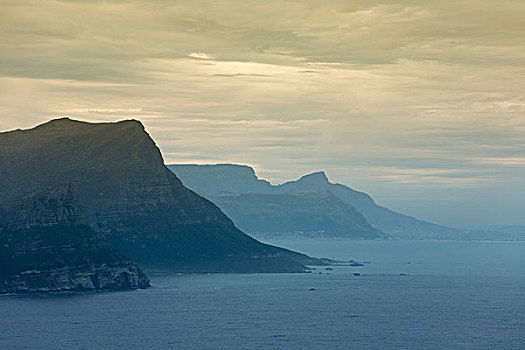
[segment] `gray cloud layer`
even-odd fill
[[[382,203],[426,219],[457,225],[511,223],[525,223],[525,140],[525,23],[522,18],[525,8],[522,1],[323,1],[247,1],[0,1],[0,130],[28,127],[60,115],[95,121],[140,118],[161,147],[167,162],[235,162],[255,165],[259,174],[277,183],[313,170],[325,169],[332,179],[372,193]]]

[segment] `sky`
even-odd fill
[[[254,166],[258,175],[276,184],[323,169],[331,180],[371,194],[378,203],[398,211],[438,223],[464,227],[525,223],[525,2],[519,0],[407,1],[292,0],[194,1],[53,1],[0,0],[0,131],[31,127],[61,115],[90,122],[140,119],[163,153],[166,163],[240,163]]]

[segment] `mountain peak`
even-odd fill
[[[203,165],[193,164],[175,164],[168,166],[182,181],[188,188],[194,188],[198,193],[212,195],[224,192],[257,193],[266,193],[271,191],[271,185],[268,181],[257,178],[254,168],[247,165],[235,164],[207,164]]]
[[[139,120],[133,119],[127,119],[114,122],[105,122],[91,123],[74,119],[66,116],[50,120],[37,126],[36,128],[47,127],[51,127],[56,128],[60,127],[65,128],[76,126],[101,126],[105,125],[112,126],[124,126],[129,127],[133,126],[144,130],[144,126]]]
[[[320,183],[329,183],[328,177],[324,171],[318,171],[303,176],[298,180],[296,181],[304,182],[308,182],[313,183],[311,182]]]
[[[46,123],[68,122],[79,122],[75,120],[74,120],[67,116],[63,116],[58,118],[52,119]]]
[[[71,117],[63,116],[65,117],[61,117],[53,119],[52,119],[44,123],[37,125],[37,128],[42,127],[49,127],[66,126],[83,123],[83,122],[76,120],[69,118]]]

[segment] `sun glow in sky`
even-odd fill
[[[525,224],[525,1],[317,1],[0,1],[0,130],[27,128],[62,115],[89,121],[109,121],[130,118],[140,119],[160,147],[167,163],[207,163],[228,162],[254,165],[259,176],[277,183],[317,170],[325,170],[330,179],[370,193],[381,204],[421,218],[449,225]]]

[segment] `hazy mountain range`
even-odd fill
[[[324,172],[315,172],[304,176],[297,180],[275,185],[257,177],[253,168],[244,165],[226,164],[209,165],[175,164],[168,166],[182,181],[188,187],[217,204],[242,229],[256,236],[265,236],[278,237],[287,236],[342,237],[360,239],[369,238],[420,239],[509,239],[509,235],[500,231],[476,230],[468,230],[449,227],[428,222],[396,212],[375,203],[371,196],[342,184],[331,183]],[[301,219],[295,229],[290,223],[289,213]],[[347,207],[342,211],[341,202],[346,203]],[[371,232],[370,227],[377,229]],[[303,200],[292,200],[299,198]]]

